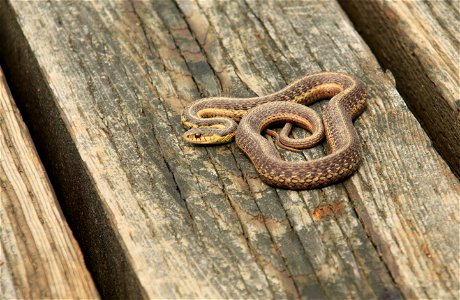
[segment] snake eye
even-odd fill
[[[201,137],[201,133],[195,133],[194,137],[197,139],[199,139]]]

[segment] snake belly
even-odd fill
[[[347,74],[331,72],[323,72],[305,76],[278,92],[266,96],[250,98],[208,98],[197,101],[185,108],[182,117],[183,124],[190,129],[184,134],[184,138],[191,143],[202,144],[215,144],[229,142],[236,134],[236,141],[241,150],[249,157],[264,182],[275,187],[291,189],[307,189],[321,187],[341,181],[351,175],[358,167],[362,159],[361,148],[357,134],[352,122],[366,107],[366,95],[363,83],[354,77]],[[281,158],[274,145],[270,144],[261,134],[266,128],[274,123],[287,122],[301,124],[298,118],[308,118],[304,109],[309,109],[304,106],[322,99],[331,98],[323,111],[323,124],[330,153],[321,158],[305,162],[293,162],[285,161]],[[240,121],[239,126],[235,123]]]

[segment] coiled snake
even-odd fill
[[[352,120],[362,113],[366,105],[366,95],[363,83],[356,78],[347,74],[332,72],[322,72],[304,76],[276,93],[261,97],[245,98],[205,98],[194,102],[185,108],[182,114],[182,123],[189,129],[183,136],[187,141],[197,144],[217,144],[230,142],[236,134],[236,143],[252,162],[262,179],[266,183],[276,187],[291,189],[305,189],[321,187],[341,181],[351,175],[358,167],[362,159],[361,148]],[[265,131],[277,139],[277,144],[287,149],[302,149],[314,146],[320,142],[325,134],[330,154],[312,161],[293,162],[283,160],[274,145],[260,134]],[[292,123],[311,132],[311,135],[303,139],[293,139],[288,137],[291,126],[286,125],[280,134],[268,129],[270,125]],[[323,123],[314,111],[306,106],[319,100],[331,98],[323,110]]]

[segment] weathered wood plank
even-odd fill
[[[49,298],[97,298],[98,294],[91,278],[85,267],[80,250],[63,217],[55,196],[28,132],[14,103],[6,83],[2,70],[0,68],[0,242],[0,299],[24,298],[28,299]]]
[[[15,87],[41,141],[38,145],[50,159],[49,166],[57,184],[57,192],[63,195],[63,206],[82,246],[88,254],[88,261],[104,296],[261,298],[398,298],[402,294],[407,297],[452,297],[458,290],[458,237],[452,229],[458,227],[459,183],[431,146],[429,140],[336,2],[330,1],[241,1],[21,2],[3,0],[1,15],[6,22],[0,37],[10,42],[1,52],[7,60],[13,78],[26,77]],[[365,81],[370,96],[368,109],[355,123],[363,143],[365,161],[358,173],[345,183],[318,190],[297,192],[274,189],[263,184],[252,166],[234,144],[215,147],[196,147],[186,144],[181,138],[180,111],[189,102],[206,95],[252,96],[274,92],[304,73],[321,70],[337,70],[353,73]],[[324,149],[312,149],[302,155],[283,153],[287,159],[309,159],[324,155]]]
[[[339,1],[350,16],[358,29],[385,68],[389,69],[394,74],[398,89],[404,97],[409,107],[416,115],[432,140],[436,148],[460,177],[460,39],[460,1],[359,1],[341,0]]]

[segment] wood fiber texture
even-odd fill
[[[458,210],[460,191],[458,180],[433,148],[430,141],[366,45],[355,31],[339,5],[333,1],[128,1],[26,2],[1,0],[1,15],[8,23],[0,37],[8,40],[8,46],[2,50],[12,77],[16,83],[21,105],[34,122],[33,131],[41,140],[36,144],[49,158],[49,167],[65,212],[88,258],[88,263],[104,297],[117,296],[160,298],[332,298],[339,299],[450,298],[458,293],[459,243],[457,231],[460,217]],[[368,108],[355,123],[363,148],[364,161],[357,173],[344,183],[317,190],[299,192],[274,189],[262,183],[252,165],[234,143],[212,147],[198,147],[184,143],[180,114],[185,105],[204,96],[250,96],[267,94],[278,90],[304,74],[322,70],[349,72],[364,80],[369,96]],[[323,147],[319,147],[300,154],[282,152],[288,160],[312,159],[324,155]]]
[[[418,118],[432,140],[435,147],[450,165],[456,174],[460,176],[460,35],[460,1],[386,1],[382,0],[370,1],[363,1],[339,0],[352,20],[378,58],[384,68],[390,69],[396,79],[397,87],[406,100],[409,107]]]
[[[28,299],[49,298],[97,298],[98,294],[89,273],[85,267],[80,250],[64,219],[49,181],[28,132],[14,103],[4,77],[0,68],[0,299],[24,298]]]

